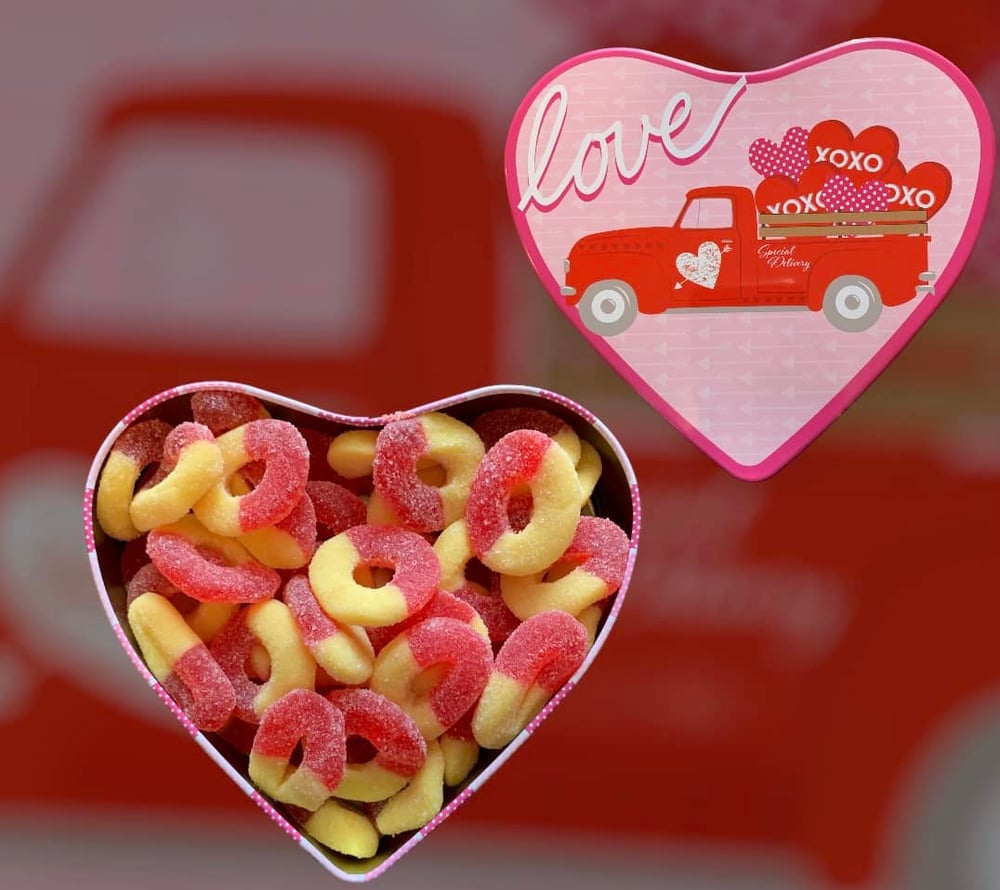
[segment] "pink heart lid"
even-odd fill
[[[371,418],[341,415],[241,383],[209,381],[183,385],[157,394],[136,407],[112,429],[97,452],[86,483],[83,506],[83,522],[90,565],[101,603],[115,635],[136,669],[200,747],[291,839],[331,874],[350,882],[368,881],[380,875],[409,852],[491,778],[549,716],[590,667],[608,637],[624,601],[634,564],[641,516],[638,488],[632,466],[619,442],[597,417],[565,396],[528,386],[489,386],[408,410]],[[309,837],[282,806],[264,796],[249,779],[247,757],[214,733],[201,732],[148,668],[125,617],[126,593],[122,577],[122,543],[103,534],[95,519],[95,493],[102,470],[114,444],[126,428],[141,420],[158,419],[173,425],[190,419],[189,396],[208,390],[241,393],[259,400],[273,418],[289,420],[330,437],[348,428],[369,428],[438,411],[466,421],[497,408],[524,407],[541,409],[560,418],[600,454],[603,471],[591,498],[594,514],[614,520],[629,536],[629,550],[622,583],[604,611],[593,643],[579,667],[513,740],[497,751],[482,750],[479,763],[461,784],[446,790],[443,808],[422,828],[383,840],[375,857],[359,860],[334,852]]]
[[[603,49],[572,58],[539,80],[514,116],[506,147],[507,186],[514,222],[531,261],[554,302],[587,340],[659,413],[719,464],[740,479],[759,480],[773,474],[809,444],[868,387],[928,319],[957,279],[983,220],[993,172],[995,144],[986,106],[970,81],[955,65],[927,48],[899,40],[867,39],[842,44],[767,71],[726,73],[636,49]]]

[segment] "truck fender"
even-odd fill
[[[866,249],[850,251],[832,251],[819,259],[810,272],[808,291],[808,307],[814,311],[821,311],[827,287],[838,277],[846,275],[854,275],[868,278],[878,286],[879,282],[878,263],[878,255],[876,251]]]

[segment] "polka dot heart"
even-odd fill
[[[835,174],[829,178],[819,193],[822,204],[827,211],[854,213],[881,212],[888,210],[890,199],[890,190],[884,182],[877,180],[869,180],[859,187],[855,187],[850,178],[842,174]]]
[[[796,126],[788,129],[779,145],[769,138],[758,138],[751,143],[748,154],[750,165],[761,177],[784,176],[796,183],[810,163],[807,147],[809,132],[806,128]]]

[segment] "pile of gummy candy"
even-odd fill
[[[393,419],[378,428],[347,428],[331,435],[272,416],[261,400],[242,392],[208,389],[189,396],[188,420],[145,419],[132,424],[116,440],[101,471],[95,498],[96,520],[104,535],[121,543],[121,568],[127,624],[150,672],[197,730],[218,736],[247,759],[249,780],[315,841],[344,855],[366,860],[379,852],[381,840],[423,827],[441,810],[447,794],[473,773],[484,751],[508,746],[582,663],[626,570],[630,539],[615,522],[591,514],[591,495],[602,473],[601,455],[559,416],[532,405],[481,412],[469,425],[441,411]]]

